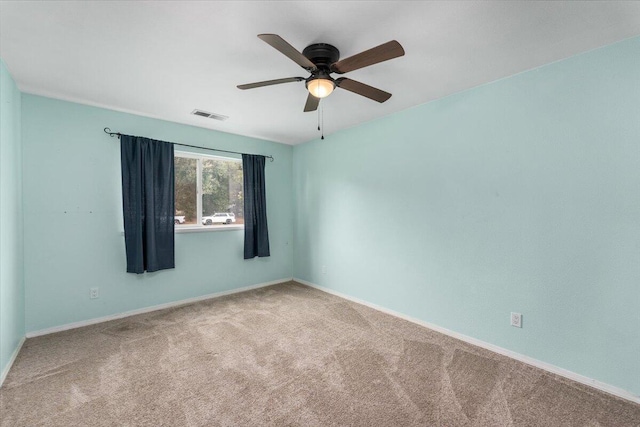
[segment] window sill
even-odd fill
[[[175,234],[188,233],[211,232],[225,231],[238,230],[244,230],[244,224],[239,224],[239,225],[203,226],[175,226]]]

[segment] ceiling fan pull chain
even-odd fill
[[[322,124],[321,139],[322,140],[324,140],[324,114],[322,102],[320,106],[321,112],[321,116],[322,116],[321,120]]]
[[[317,118],[318,124],[317,128],[319,132],[321,130],[320,125],[320,111],[318,108],[317,113]]]

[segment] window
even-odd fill
[[[176,230],[183,229],[217,229],[242,228],[244,223],[243,177],[241,160],[183,152],[175,152],[175,220]]]

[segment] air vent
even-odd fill
[[[209,118],[217,120],[224,121],[228,119],[228,116],[221,115],[219,114],[211,113],[204,111],[196,109],[191,112],[191,114],[195,115]]]

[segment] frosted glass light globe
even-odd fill
[[[317,98],[323,98],[331,94],[334,89],[335,85],[332,80],[319,78],[311,81],[307,83],[307,88],[310,93]]]

